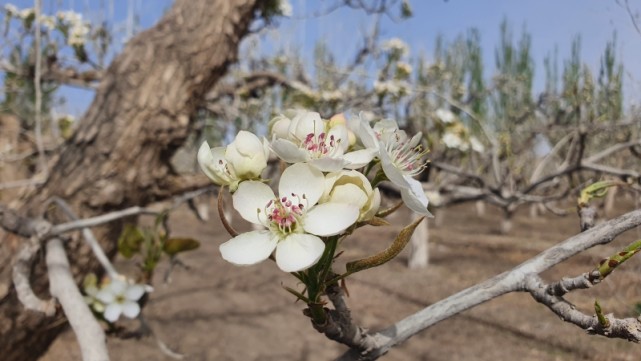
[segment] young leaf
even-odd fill
[[[421,217],[411,224],[402,229],[393,242],[387,249],[375,255],[355,261],[347,263],[346,268],[348,274],[352,274],[366,269],[379,266],[389,261],[398,255],[402,251],[409,241],[415,229],[425,217]]]
[[[196,240],[189,238],[170,238],[165,241],[163,247],[163,251],[170,256],[173,256],[179,253],[188,251],[196,249],[200,247],[200,242]]]
[[[144,241],[144,236],[141,230],[137,227],[128,223],[124,228],[118,240],[118,250],[120,254],[124,257],[128,259],[132,257],[136,253],[140,251],[142,242]]]

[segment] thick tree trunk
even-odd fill
[[[34,215],[43,213],[43,203],[52,196],[59,196],[68,201],[80,216],[90,216],[133,205],[141,205],[170,196],[184,186],[170,166],[169,159],[186,138],[190,130],[190,117],[202,97],[224,74],[228,65],[236,60],[239,42],[247,32],[256,12],[258,0],[177,0],[172,8],[155,27],[140,34],[129,42],[121,55],[116,58],[108,69],[91,106],[75,134],[56,158],[47,183],[25,201],[24,212]],[[2,360],[35,360],[44,352],[65,324],[63,315],[51,318],[25,310],[17,299],[10,280],[11,260],[22,240],[13,236],[0,243],[0,351]],[[98,266],[80,240],[72,240],[66,244],[74,272],[78,280],[87,272],[98,271]],[[35,262],[32,283],[35,292],[43,298],[48,298],[48,285],[42,260]],[[113,255],[121,224],[113,224],[97,231],[103,246],[108,253]]]

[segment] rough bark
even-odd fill
[[[229,64],[236,60],[239,42],[248,31],[258,5],[256,0],[177,0],[171,10],[152,28],[134,37],[106,71],[93,102],[74,135],[55,158],[48,181],[25,200],[24,213],[34,215],[42,214],[45,201],[52,196],[62,197],[71,205],[79,216],[84,217],[134,205],[141,205],[170,196],[189,185],[179,183],[169,161],[174,152],[185,140],[190,130],[190,119],[199,101],[225,72]],[[0,242],[0,350],[3,360],[36,360],[66,325],[63,314],[50,318],[25,310],[19,303],[10,282],[11,261],[23,239],[13,236]],[[74,239],[66,244],[74,275],[78,281],[82,275],[100,268],[79,240]],[[112,224],[96,232],[107,253],[113,255],[121,224]],[[37,295],[49,296],[43,259],[34,264],[32,284]]]

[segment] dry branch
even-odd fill
[[[58,301],[61,305],[78,341],[81,351],[83,361],[108,361],[109,357],[106,345],[106,338],[103,330],[86,303],[73,278],[62,242],[59,238],[53,238],[47,242],[47,250],[46,261],[50,284],[50,292]]]
[[[536,290],[539,285],[532,281],[538,274],[571,257],[595,246],[609,243],[623,232],[641,225],[641,210],[635,210],[617,218],[601,224],[587,231],[574,236],[559,244],[544,251],[533,258],[510,270],[481,283],[461,291],[422,310],[376,333],[366,334],[359,340],[349,341],[359,345],[341,356],[338,360],[344,361],[353,360],[375,360],[393,348],[419,332],[459,313],[510,292]],[[611,320],[616,330],[597,328],[591,320],[572,313],[576,324],[594,333],[634,340],[641,331],[631,328],[631,320]]]

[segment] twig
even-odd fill
[[[36,0],[35,3],[35,57],[35,72],[33,82],[34,82],[35,102],[35,133],[36,145],[38,150],[39,170],[44,176],[45,180],[47,177],[48,171],[42,136],[42,95],[41,82],[42,68],[41,29],[41,16],[42,0]]]
[[[597,316],[589,316],[579,311],[575,307],[560,296],[553,295],[546,292],[548,287],[537,274],[529,274],[526,278],[524,284],[524,289],[529,292],[536,301],[543,304],[560,317],[564,321],[574,324],[586,330],[588,333],[601,335],[612,338],[620,338],[635,342],[641,342],[641,323],[637,318],[617,319],[610,315],[605,316],[606,322],[601,322]]]
[[[104,331],[95,318],[77,287],[70,270],[69,265],[62,242],[59,238],[53,238],[47,242],[47,249],[46,260],[50,284],[50,291],[52,295],[58,299],[73,330],[77,338],[80,348],[83,361],[108,361],[109,359]]]
[[[538,255],[507,272],[498,275],[486,281],[461,291],[422,310],[374,334],[368,334],[360,343],[361,347],[355,347],[341,356],[338,360],[375,360],[384,354],[391,348],[403,342],[415,334],[459,313],[507,293],[528,290],[527,282],[530,275],[536,275],[571,257],[597,245],[606,244],[610,242],[620,234],[641,224],[641,208],[599,225],[587,231],[574,236],[559,244],[544,251]],[[628,339],[634,332],[628,333],[613,333],[611,337],[622,337]],[[588,320],[579,319],[581,325],[592,327],[592,323]],[[601,329],[595,328],[595,333],[604,334]],[[615,321],[613,325],[621,325]],[[371,340],[375,341],[373,347]]]
[[[43,313],[49,317],[54,315],[56,310],[56,303],[54,299],[46,300],[40,299],[33,291],[30,284],[31,266],[32,257],[40,250],[40,239],[36,236],[31,236],[27,242],[23,243],[22,247],[17,254],[13,268],[12,279],[17,296],[20,302],[28,309]]]
[[[118,279],[119,273],[115,269],[93,233],[89,228],[85,227],[81,231],[84,239],[90,247],[96,258],[101,264],[111,279]],[[69,205],[65,201],[58,197],[52,197],[51,201],[56,203],[67,216],[69,218],[74,221],[78,221],[78,218]]]
[[[60,224],[53,226],[49,235],[54,236],[84,228],[97,226],[123,218],[142,214],[157,215],[159,212],[143,207],[136,206],[117,211],[98,216]]]

